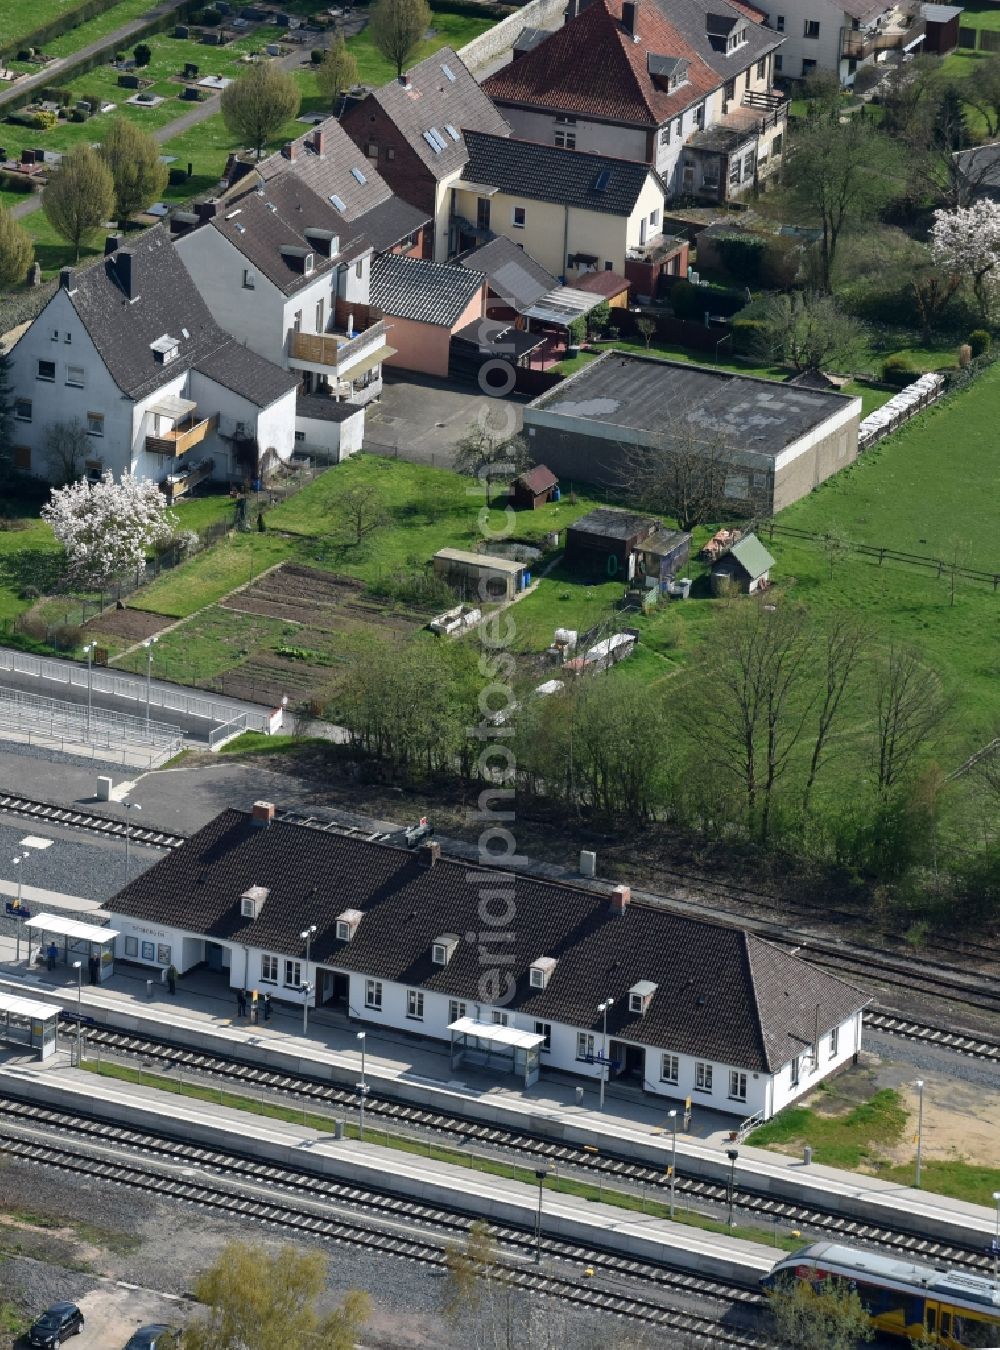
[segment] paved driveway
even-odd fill
[[[424,378],[387,376],[380,401],[367,407],[365,449],[439,467],[451,467],[454,459],[454,445],[475,426],[484,409],[491,410],[493,425],[505,430],[507,416],[513,413],[512,433],[521,429],[523,401],[487,398],[475,386],[453,385]]]

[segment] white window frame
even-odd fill
[[[433,943],[431,953],[432,963],[443,966],[447,964],[448,958],[448,953],[446,944],[442,943]]]
[[[532,988],[540,989],[545,987],[545,972],[536,967],[531,967],[529,971],[529,983]]]
[[[679,1056],[665,1051],[661,1056],[661,1066],[660,1081],[666,1084],[676,1086],[679,1081]]]
[[[88,412],[86,431],[89,436],[98,437],[104,437],[104,415],[99,413]]]
[[[253,270],[249,268],[244,268],[242,278],[242,287],[245,289],[255,289],[255,276]]]
[[[424,994],[422,990],[416,989],[407,989],[407,1008],[406,1015],[409,1020],[424,1020]]]
[[[241,917],[250,918],[254,918],[254,903],[251,897],[242,897],[241,902]]]
[[[800,1085],[801,1071],[801,1056],[797,1056],[792,1059],[790,1066],[790,1082],[792,1087]]]
[[[365,1008],[373,1010],[382,1011],[382,981],[370,978],[365,980]]]
[[[526,207],[522,206],[514,206],[512,209],[512,228],[522,229],[526,228]],[[517,219],[519,212],[521,217],[520,221]]]
[[[694,1090],[710,1096],[713,1091],[713,1065],[706,1061],[695,1061],[695,1085]]]
[[[351,937],[351,926],[349,922],[345,920],[338,920],[336,923],[336,939],[342,941],[349,941]]]
[[[737,1070],[730,1070],[729,1077],[729,1099],[740,1102],[745,1102],[747,1094],[747,1073]]]
[[[449,1024],[453,1023],[465,1017],[467,1010],[467,1004],[463,1001],[453,999],[449,1001]]]
[[[261,958],[261,982],[271,984],[277,985],[279,974],[279,958],[277,954],[270,954],[264,953]]]
[[[644,1004],[643,995],[636,993],[629,993],[629,1009],[630,1013],[642,1015],[644,1009]]]
[[[36,380],[43,382],[54,383],[56,380],[56,364],[54,361],[42,360],[37,360],[36,375]],[[42,367],[52,367],[52,375],[42,374]]]
[[[839,1027],[834,1027],[830,1033],[830,1059],[836,1058],[839,1050]]]
[[[510,1024],[510,1015],[507,1011],[493,1010],[491,1014],[491,1020],[493,1025],[508,1027]]]
[[[21,422],[28,423],[32,422],[33,412],[33,404],[31,399],[27,398],[16,398],[14,401],[14,419]],[[27,408],[27,414],[25,415],[17,411],[19,406]]]
[[[803,38],[809,40],[818,40],[820,36],[820,20],[806,19],[803,22]]]
[[[286,988],[298,989],[302,987],[301,966],[301,962],[293,958],[285,958],[284,965],[284,978],[283,983]]]
[[[86,374],[84,367],[76,365],[67,365],[65,377],[65,386],[75,388],[85,388]]]
[[[586,1032],[577,1032],[577,1047],[576,1056],[577,1060],[586,1060],[593,1057],[595,1053],[595,1034]]]

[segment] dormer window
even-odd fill
[[[538,989],[546,988],[557,963],[555,958],[543,956],[536,959],[529,968],[529,983],[531,988]]]
[[[315,256],[312,251],[298,246],[282,245],[279,250],[281,255],[292,269],[300,271],[307,276],[313,273],[315,264]]]
[[[443,966],[448,964],[459,943],[459,938],[457,934],[448,933],[438,936],[431,945],[431,959],[433,964]]]
[[[179,355],[179,340],[165,333],[149,345],[154,354],[154,359],[159,363],[165,365],[173,361]]]
[[[269,894],[269,888],[254,885],[250,887],[242,895],[240,899],[240,911],[243,918],[254,920],[258,919]]]
[[[356,909],[347,909],[337,916],[335,927],[337,941],[348,941],[352,940],[363,916],[361,911]]]
[[[746,44],[748,40],[748,29],[744,27],[734,31],[728,38],[726,47],[727,53],[733,52],[740,47]]]
[[[645,1016],[657,988],[656,984],[650,981],[642,980],[633,985],[629,991],[629,1010],[632,1015]]]

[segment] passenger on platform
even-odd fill
[[[89,958],[88,964],[89,972],[89,980],[92,985],[97,985],[100,981],[100,958],[96,955],[92,954]]]
[[[238,1017],[245,1018],[247,1014],[247,993],[244,987],[237,990],[237,999]]]
[[[176,995],[176,984],[178,973],[174,965],[172,964],[168,967],[167,974],[167,982],[170,995]]]
[[[263,997],[264,1017],[265,1022],[270,1021],[272,1009],[271,1004],[271,997],[269,993],[265,993]]]
[[[53,971],[58,957],[58,948],[54,942],[50,942],[47,951],[47,966],[49,971]]]

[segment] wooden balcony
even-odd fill
[[[289,354],[291,358],[336,369],[338,362],[338,351],[343,342],[332,334],[310,334],[291,330],[289,334]]]
[[[331,333],[313,334],[290,330],[288,334],[288,352],[290,362],[299,362],[311,367],[319,367],[322,373],[343,374],[350,379],[350,371],[377,338],[384,337],[386,330],[385,322],[379,319],[360,330],[355,329],[353,335]]]
[[[213,461],[208,458],[178,474],[171,474],[158,485],[170,504],[187,493],[196,485],[212,475],[214,468]]]
[[[209,417],[197,421],[192,417],[180,422],[170,431],[161,436],[147,436],[145,443],[147,453],[178,457],[185,454],[205,440],[208,435],[217,428],[219,419],[218,414],[214,414]]]

